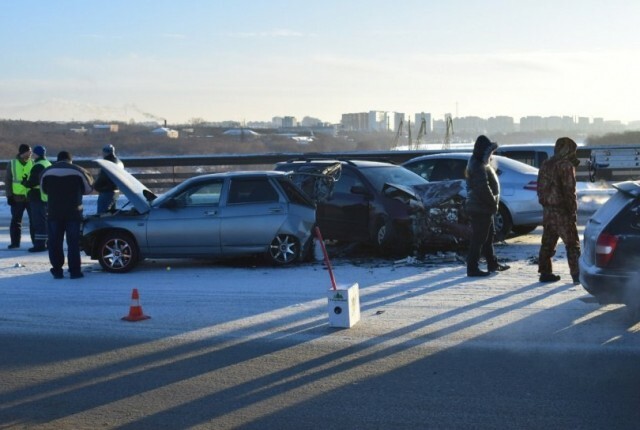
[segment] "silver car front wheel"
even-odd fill
[[[98,262],[105,271],[113,273],[125,273],[130,271],[138,262],[139,254],[137,245],[129,234],[122,232],[113,232],[104,237],[99,246]]]

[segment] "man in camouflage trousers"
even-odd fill
[[[574,284],[579,284],[579,271],[578,260],[580,256],[580,243],[577,228],[577,211],[576,178],[575,169],[579,162],[576,155],[577,145],[573,140],[567,137],[562,137],[555,142],[554,155],[543,163],[538,174],[538,199],[543,208],[543,232],[539,254],[538,269],[540,282],[557,282],[561,276],[553,274],[552,265],[552,259],[556,252],[557,241],[560,237],[565,245],[570,272]]]

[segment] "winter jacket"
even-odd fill
[[[52,164],[45,158],[40,158],[34,162],[33,166],[31,170],[28,178],[24,181],[24,185],[28,188],[28,199],[31,201],[42,201],[47,202],[47,197],[45,193],[41,193],[40,186],[40,182],[41,176],[44,170]]]
[[[65,221],[82,221],[83,217],[83,205],[82,200],[83,196],[92,192],[93,179],[88,171],[67,161],[58,161],[45,170],[41,176],[41,188],[48,196],[48,217],[50,220]]]
[[[473,153],[467,165],[466,176],[467,189],[466,208],[468,213],[494,214],[498,212],[500,187],[496,173],[489,163],[490,156],[498,147],[496,143],[492,142],[484,136],[479,136],[475,143]]]
[[[577,145],[572,139],[564,137],[557,140],[554,151],[554,155],[549,159],[544,161],[539,170],[538,175],[538,198],[539,202],[544,208],[560,210],[573,215],[577,214],[576,178],[575,169],[579,162],[576,156]]]
[[[33,166],[33,160],[29,159],[25,162],[17,155],[14,159],[10,160],[6,168],[5,181],[5,193],[7,198],[14,199],[17,201],[27,201],[27,188],[23,185],[22,181],[27,178]]]

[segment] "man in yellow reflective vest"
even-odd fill
[[[31,158],[32,153],[30,145],[20,144],[17,156],[13,159],[9,161],[6,171],[5,183],[7,202],[11,209],[10,236],[11,242],[8,247],[10,249],[20,248],[22,228],[22,222],[24,213],[26,210],[31,221],[30,209],[27,196],[27,189],[22,182],[29,177],[33,162]],[[32,242],[34,242],[32,222],[30,222],[30,230]]]
[[[29,175],[24,184],[28,189],[28,198],[30,210],[30,224],[33,228],[34,237],[33,247],[28,249],[29,252],[42,252],[47,250],[47,240],[48,236],[47,225],[47,196],[40,188],[40,181],[43,171],[52,164],[46,157],[46,149],[43,145],[38,145],[33,148],[34,163]]]

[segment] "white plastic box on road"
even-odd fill
[[[360,311],[359,288],[358,282],[347,288],[330,289],[328,292],[328,303],[329,325],[335,327],[349,328],[356,324],[360,319]]]

